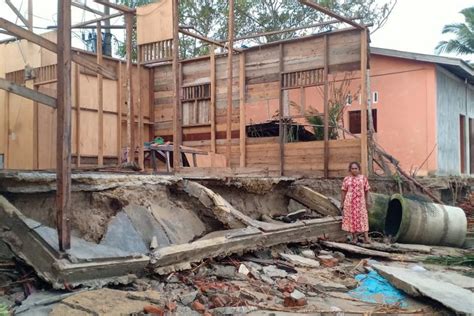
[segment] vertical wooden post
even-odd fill
[[[104,130],[103,107],[103,77],[101,74],[97,74],[97,87],[98,109],[98,165],[103,167],[104,162],[103,158],[104,148]],[[101,22],[97,22],[97,43],[96,41],[97,48],[96,52],[97,58],[97,64],[101,66],[103,62],[102,45],[102,33]]]
[[[245,77],[246,73],[245,69],[246,57],[244,51],[240,55],[240,65],[239,82],[240,104],[239,102],[240,134],[240,141],[239,139],[240,147],[240,167],[244,168],[246,165],[246,118],[245,99],[246,79]]]
[[[117,71],[118,80],[117,83],[117,151],[118,165],[120,166],[122,162],[122,115],[123,97],[122,88],[123,90],[122,71],[122,62],[120,61],[118,62]]]
[[[324,37],[324,75],[323,73],[324,79],[324,177],[327,178],[329,177],[329,83],[328,79],[329,69],[329,48],[328,37],[326,34]]]
[[[368,33],[367,29],[361,30],[361,169],[363,175],[368,175],[368,152],[367,111],[368,106],[367,85],[367,77],[368,55]]]
[[[284,137],[283,114],[284,110],[283,105],[282,74],[284,70],[284,66],[283,61],[284,55],[283,44],[279,44],[279,82],[280,80],[279,89],[279,144],[280,156],[279,154],[280,162],[280,166],[279,175],[282,176],[284,175],[284,145],[285,141]]]
[[[149,135],[149,139],[152,140],[155,138],[155,125],[154,127],[155,119],[155,113],[154,92],[154,84],[155,72],[154,68],[152,68],[148,70],[149,79],[149,83],[148,87],[149,95],[148,99],[149,101],[149,120],[150,124]]]
[[[58,0],[58,29],[57,46],[58,50],[57,57],[57,129],[57,162],[56,166],[57,170],[57,222],[59,246],[59,251],[66,251],[71,247],[70,220],[71,188],[71,0]]]
[[[74,98],[75,102],[74,103],[76,107],[76,135],[75,133],[76,138],[75,143],[76,141],[76,166],[79,167],[81,166],[81,146],[80,141],[81,137],[81,113],[80,90],[80,66],[76,63],[74,64],[75,72],[74,70],[75,78],[74,82],[75,86],[74,93]]]
[[[9,119],[10,113],[10,104],[9,99],[10,93],[7,91],[5,91],[5,113],[4,124],[5,128],[4,132],[5,144],[4,165],[4,169],[8,169],[9,165],[9,142],[10,136],[9,138],[10,132],[10,117]]]
[[[215,50],[215,46],[211,45],[210,59],[211,75],[210,74],[211,82],[211,137],[211,152],[216,154],[216,65]]]
[[[138,45],[137,50],[137,61],[138,81],[139,85],[138,90],[138,138],[139,142],[138,146],[139,150],[138,160],[140,169],[144,171],[144,145],[143,124],[144,126],[143,119],[143,100],[142,95],[143,91],[142,84],[141,55],[141,47],[142,46]]]
[[[180,118],[181,114],[180,99],[180,79],[179,56],[179,0],[173,0],[173,34],[172,65],[174,80],[174,92],[175,98],[174,102],[173,125],[173,168],[176,172],[180,167],[181,157],[181,152],[180,147],[182,135],[181,134],[181,122]]]
[[[28,27],[29,31],[33,32],[33,0],[28,0],[28,21],[29,23]]]
[[[133,79],[132,50],[132,43],[133,21],[133,15],[129,13],[125,14],[126,32],[126,64],[127,70],[126,74],[127,82],[127,104],[128,108],[127,121],[127,145],[128,149],[127,162],[135,163],[135,120],[133,96]]]
[[[227,129],[226,135],[227,141],[227,166],[230,167],[231,163],[232,129],[232,118],[233,96],[232,85],[233,87],[233,50],[234,28],[234,0],[229,0],[229,6],[228,29],[228,50],[227,73],[227,121],[226,119]]]
[[[39,106],[38,102],[34,102],[33,105],[34,109],[33,110],[33,159],[33,169],[38,171],[39,167],[39,119],[38,115],[39,110]],[[34,84],[34,90],[38,92],[38,86]]]

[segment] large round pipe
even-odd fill
[[[383,233],[385,226],[385,221],[388,207],[391,196],[387,195],[375,193],[370,193],[369,196],[370,206],[368,211],[369,219],[369,227],[370,231],[380,232]]]
[[[406,243],[412,243],[430,245],[440,245],[460,247],[464,244],[467,231],[467,221],[466,216],[463,210],[457,207],[448,206],[405,198],[398,193],[392,196],[388,206],[386,217],[384,230],[385,234],[393,237],[395,241]]]

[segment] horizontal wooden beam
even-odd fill
[[[305,29],[318,27],[325,26],[338,23],[341,23],[341,21],[336,19],[335,20],[331,20],[326,22],[318,23],[310,25],[280,30],[264,32],[251,35],[248,35],[240,37],[234,39],[234,41],[238,41],[255,38],[265,36],[275,35],[280,34],[292,32]],[[222,43],[226,43],[227,39],[219,41]],[[353,20],[360,19],[358,18],[354,18]]]
[[[102,17],[90,20],[75,24],[70,27],[75,28],[77,28],[91,24],[97,24],[95,23],[122,16],[123,14],[122,12],[118,12],[110,15],[102,16]]]
[[[57,100],[54,98],[45,94],[39,92],[14,83],[3,78],[0,78],[0,89],[7,91],[33,101],[55,108],[57,107]]]
[[[195,38],[208,43],[211,44],[228,49],[228,46],[220,42],[206,37],[195,33],[190,32],[183,28],[179,28],[179,32],[181,33]],[[242,50],[234,48],[233,50],[239,52],[243,51]]]
[[[299,2],[310,7],[319,11],[329,16],[339,20],[352,26],[359,29],[364,29],[365,27],[357,23],[350,19],[336,13],[323,6],[320,5],[310,0],[299,0]]]
[[[58,52],[57,44],[49,40],[30,31],[18,26],[11,22],[3,18],[0,18],[0,28],[5,30],[12,35],[26,40],[44,48],[55,53],[59,53]],[[112,80],[116,80],[116,74],[115,72],[87,59],[87,58],[81,55],[79,51],[73,50],[72,61],[78,64],[104,76]]]
[[[10,0],[5,0],[5,2],[16,15],[22,22],[25,26],[30,27],[30,23],[21,13],[15,6],[16,5],[12,4]]]
[[[101,0],[95,0],[93,1],[104,6],[106,6],[119,11],[126,13],[135,14],[136,10],[127,6],[113,3],[108,2]]]
[[[71,5],[86,11],[88,11],[92,13],[96,14],[100,16],[104,16],[105,15],[104,12],[102,12],[98,10],[96,10],[84,4],[77,2],[73,1],[72,0]]]

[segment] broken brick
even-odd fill
[[[176,302],[172,301],[170,303],[169,301],[166,305],[166,307],[170,312],[174,312],[177,308],[177,306]]]
[[[144,307],[144,313],[149,314],[163,316],[165,315],[164,310],[160,307],[152,305],[148,305]]]
[[[306,298],[296,299],[298,300],[296,300],[289,296],[290,297],[285,297],[283,305],[286,307],[297,307],[306,306],[307,304],[307,302]]]
[[[200,313],[204,313],[206,311],[206,307],[201,303],[197,300],[195,300],[192,305],[192,308],[196,311]]]
[[[337,259],[330,255],[322,255],[317,257],[319,258],[318,259],[323,266],[326,267],[335,267],[339,263],[338,259]]]

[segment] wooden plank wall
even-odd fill
[[[265,105],[265,113],[257,115],[271,120],[278,109],[280,90],[280,43],[273,43],[245,50],[245,67],[244,104],[248,117],[254,117],[253,112],[263,110],[262,105]],[[154,98],[155,136],[159,136],[169,141],[173,141],[173,76],[170,63],[154,67]],[[281,42],[283,49],[283,72],[290,72],[324,68],[325,63],[324,44],[324,35],[314,35],[304,38]],[[361,35],[359,30],[349,29],[328,33],[329,73],[360,70]],[[289,172],[297,171],[308,172],[319,172],[323,166],[318,160],[324,152],[324,142],[285,143],[285,175],[287,167]],[[217,54],[216,59],[216,117],[215,121],[216,135],[216,154],[226,154],[225,144],[227,121],[227,71],[226,66],[227,54]],[[246,167],[259,167],[272,169],[279,168],[279,155],[278,142],[247,138],[248,143],[245,147],[247,152]],[[239,65],[240,55],[235,55],[233,59],[233,92],[231,167],[238,167],[240,163],[239,137],[240,105]],[[211,83],[211,56],[181,61],[183,87]],[[182,126],[183,145],[211,151],[211,118],[208,123],[195,126]],[[334,159],[337,155],[342,154],[344,159],[360,160],[360,148],[356,148],[357,141],[330,141],[330,159]],[[303,166],[299,164],[307,162],[294,156],[294,152],[316,156]],[[331,176],[347,167],[340,166],[333,162],[329,162],[329,169]],[[247,117],[246,124],[250,123]]]
[[[285,154],[284,165],[285,175],[290,176],[303,176],[308,175],[324,177],[324,141],[311,141],[309,142],[298,142],[285,144]],[[267,170],[271,174],[278,174],[280,166],[278,158],[279,154],[279,141],[278,137],[268,137],[266,138],[248,138],[246,148],[247,153],[246,168]],[[360,139],[344,139],[342,140],[329,140],[329,147],[330,151],[329,160],[329,177],[337,177],[346,175],[349,162],[361,160]],[[238,144],[233,144],[232,149],[232,166],[238,167],[239,149]],[[224,145],[217,148],[221,147],[221,153],[225,153],[226,148]],[[203,149],[206,147],[197,147]]]
[[[9,111],[4,121],[8,125],[10,137],[3,152],[8,153],[8,169],[53,169],[56,165],[56,110],[41,104],[35,104],[31,101],[9,93]],[[73,165],[77,166],[79,149],[81,166],[93,166],[98,164],[99,142],[99,104],[97,79],[96,75],[80,67],[79,85],[75,84],[75,67],[73,67],[73,86],[72,95],[75,96],[76,88],[79,87],[79,95],[80,111],[77,111],[77,106],[73,96],[72,121],[72,147]],[[117,70],[121,67],[122,80],[103,79],[103,118],[104,134],[103,153],[105,165],[117,164],[122,151],[126,146],[126,120],[127,116],[126,95],[126,82],[123,78],[125,71],[125,64],[119,65],[118,61],[106,59],[106,63],[111,69],[114,64]],[[143,70],[140,79],[135,66],[133,79],[143,87],[141,98],[144,116],[144,141],[149,141],[153,136],[152,131],[152,113],[150,105],[150,70]],[[45,72],[49,75],[42,75],[27,83],[41,92],[56,98],[56,71]],[[121,120],[122,130],[119,138],[119,106],[121,106]],[[138,116],[135,116],[135,128],[138,128]],[[139,96],[135,94],[134,99],[137,105]],[[50,67],[39,67],[39,71]],[[136,133],[136,143],[140,142]],[[78,122],[80,126],[78,133]]]

